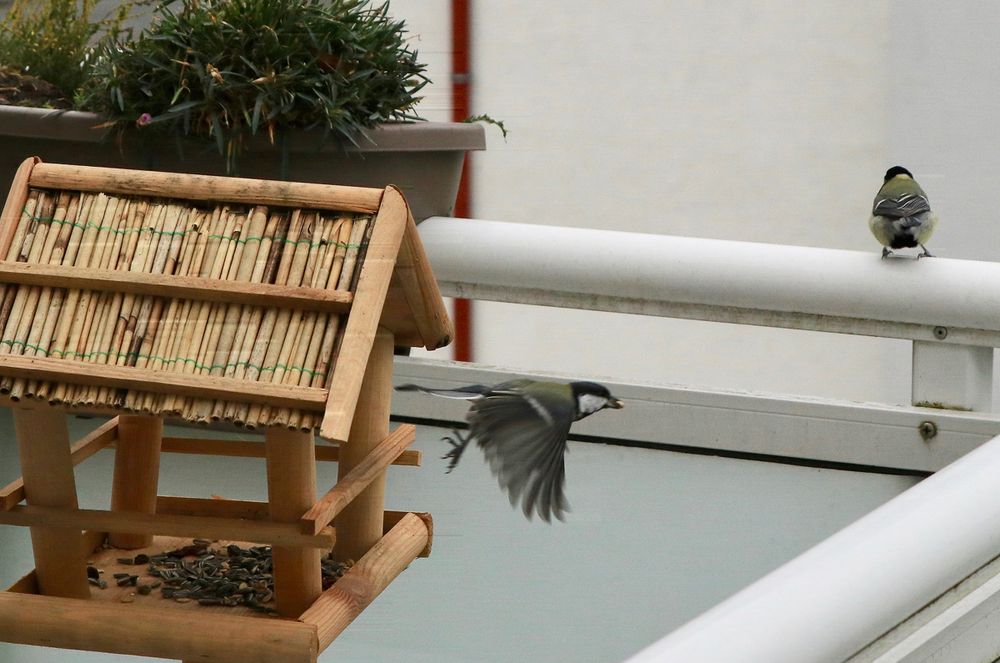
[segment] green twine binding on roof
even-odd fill
[[[187,230],[173,231],[161,230],[149,227],[117,229],[89,221],[81,224],[74,221],[58,220],[53,217],[33,216],[25,209],[21,215],[26,215],[33,221],[71,226],[86,231],[89,227],[101,231],[109,231],[115,234],[121,234],[149,232],[156,235],[181,236],[199,232],[198,230]],[[309,248],[331,245],[348,249],[360,249],[362,245],[343,242],[321,242],[314,243],[307,239],[303,240],[291,240],[287,238],[272,238],[272,242],[283,244],[307,245]],[[245,238],[215,234],[210,234],[206,236],[211,239],[216,238],[241,244],[264,241],[265,237],[255,236]]]
[[[276,364],[272,367],[267,367],[255,365],[248,362],[238,362],[219,365],[213,364],[201,364],[195,359],[184,357],[171,358],[154,355],[131,353],[113,353],[105,351],[96,351],[88,353],[80,353],[56,349],[50,350],[22,341],[5,339],[0,341],[0,345],[6,345],[10,347],[19,346],[23,348],[33,350],[37,353],[47,357],[51,355],[59,355],[64,359],[69,356],[87,359],[94,357],[103,357],[107,358],[113,356],[117,359],[134,357],[149,360],[158,360],[167,365],[173,365],[179,363],[189,364],[200,370],[225,370],[242,366],[246,368],[256,368],[260,374],[266,373],[281,369],[288,371],[304,373],[313,378],[322,373],[302,367]]]
[[[272,372],[279,369],[307,374],[312,378],[322,373],[299,366],[290,366],[279,363],[272,367],[259,366],[246,362],[238,362],[219,365],[215,364],[201,364],[195,359],[187,357],[170,358],[161,356],[130,353],[113,353],[106,351],[96,351],[89,353],[81,353],[59,349],[47,350],[39,346],[16,340],[5,339],[0,341],[0,345],[8,345],[12,350],[16,346],[32,350],[44,356],[59,355],[63,358],[69,356],[87,359],[94,357],[108,358],[113,356],[117,359],[133,357],[139,359],[159,361],[166,365],[173,365],[179,362],[192,365],[199,370],[226,370],[239,367],[254,368],[260,373]],[[75,227],[85,231],[89,228],[120,234],[126,234],[132,232],[148,232],[159,235],[182,236],[199,232],[195,230],[168,231],[147,227],[118,229],[88,221],[83,224],[74,221],[58,220],[53,217],[34,216],[25,207],[21,215],[29,217],[30,221],[53,223]],[[255,241],[263,241],[265,237],[249,237],[243,238],[210,233],[207,238],[225,240],[243,244]],[[305,245],[311,248],[323,246],[324,242],[313,243],[309,240],[290,240],[286,238],[277,239],[271,238],[273,242],[285,244]],[[362,245],[335,241],[324,244],[351,249],[360,249]]]

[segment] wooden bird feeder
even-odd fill
[[[0,595],[0,641],[216,663],[311,662],[415,557],[430,554],[430,515],[382,510],[387,465],[419,465],[412,425],[389,430],[393,346],[436,347],[449,343],[452,329],[405,200],[399,191],[47,164],[31,157],[18,170],[0,219],[0,391],[13,409],[23,477],[0,490],[0,524],[28,526],[37,568]],[[144,573],[145,567],[120,568],[121,553],[159,555],[198,538],[224,550],[229,542],[272,546],[274,609],[269,612],[166,598],[158,591],[133,597],[135,587],[97,588],[88,582],[87,561],[106,572]],[[158,495],[157,485],[161,452],[266,458],[268,502],[255,502]],[[116,450],[109,511],[78,508],[73,467],[107,446]],[[264,442],[162,437],[164,419],[259,430]],[[112,414],[114,418],[71,446],[66,423],[65,412]],[[321,559],[332,549],[335,559],[356,561],[330,589],[322,589]],[[317,499],[315,461],[338,460],[338,483]],[[315,445],[314,432],[337,446]]]

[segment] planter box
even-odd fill
[[[251,141],[239,162],[239,176],[267,179],[327,183],[378,188],[393,184],[402,190],[417,221],[434,215],[450,216],[453,211],[466,151],[485,149],[484,128],[476,123],[430,123],[386,124],[367,132],[356,147],[332,140],[323,142],[321,131],[296,131],[274,146],[261,136]],[[128,141],[120,148],[106,130],[93,128],[103,120],[94,113],[18,107],[0,105],[0,178],[6,188],[18,166],[27,156],[38,156],[48,162],[218,175],[225,174],[224,162],[215,145],[195,140]]]

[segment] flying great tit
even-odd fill
[[[924,244],[931,237],[937,222],[937,216],[931,211],[927,196],[908,170],[901,166],[894,166],[887,171],[884,177],[884,183],[875,196],[872,214],[869,224],[871,232],[883,246],[882,258],[892,255],[891,249],[920,247],[923,251],[917,257],[931,257]]]
[[[534,511],[548,523],[552,515],[561,520],[569,507],[563,491],[565,476],[564,459],[570,427],[573,422],[606,408],[620,409],[624,405],[601,384],[580,381],[567,384],[519,379],[491,386],[478,384],[450,389],[434,389],[412,384],[397,386],[399,391],[416,391],[444,397],[470,400],[472,404],[466,416],[470,432],[464,437],[456,430],[453,437],[443,438],[454,447],[443,458],[450,460],[448,473],[456,466],[469,442],[474,439],[483,451],[501,487],[507,490],[512,507],[520,500],[523,512],[530,519]]]

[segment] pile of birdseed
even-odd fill
[[[194,539],[191,545],[154,555],[141,554],[131,558],[118,558],[119,564],[136,565],[147,565],[147,574],[157,579],[150,583],[140,582],[139,574],[117,573],[113,577],[118,586],[135,586],[140,594],[148,594],[159,588],[163,597],[183,603],[195,601],[201,605],[217,605],[231,607],[243,606],[262,613],[277,614],[269,604],[274,600],[274,584],[271,546],[254,546],[246,549],[232,543],[224,548],[213,548],[210,540]],[[323,589],[329,589],[352,565],[353,561],[341,562],[332,559],[332,552],[321,560]],[[106,590],[108,582],[100,578],[100,571],[90,565],[88,574],[91,584]]]

